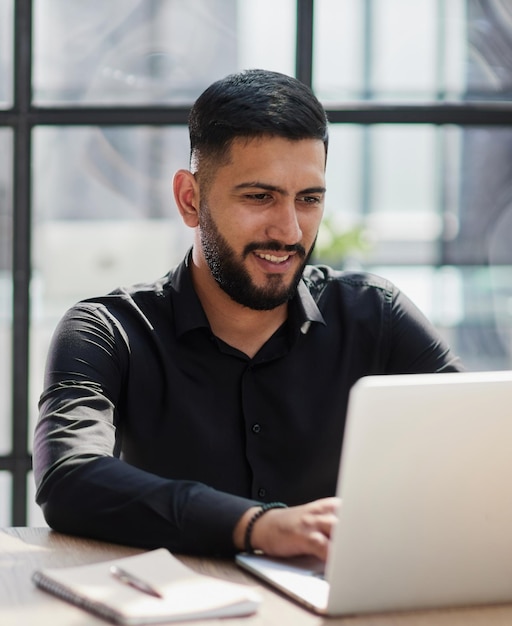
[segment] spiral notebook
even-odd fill
[[[158,549],[133,556],[99,563],[70,567],[42,569],[34,572],[32,580],[40,588],[58,597],[109,621],[119,624],[132,625],[249,615],[257,611],[261,599],[255,590],[248,586],[197,573],[185,565],[165,549]],[[142,586],[133,585],[133,581],[138,581]],[[126,578],[118,576],[121,571]]]

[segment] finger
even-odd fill
[[[310,512],[302,517],[302,524],[305,531],[306,532],[317,530],[321,532],[328,537],[330,537],[332,530],[338,519],[335,513],[328,511],[329,512],[313,513]]]
[[[321,510],[328,512],[336,512],[339,508],[341,504],[341,500],[336,497],[330,497],[324,498],[316,501],[320,506]]]
[[[307,552],[325,561],[327,558],[328,551],[330,543],[328,538],[322,532],[314,531],[308,536],[307,541],[308,545]]]
[[[333,530],[338,520],[336,515],[330,514],[325,514],[317,517],[316,523],[316,527],[322,534],[328,538],[331,538]]]

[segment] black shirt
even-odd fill
[[[354,382],[364,375],[382,373],[416,373],[460,370],[461,365],[418,309],[387,280],[365,273],[338,272],[324,266],[308,266],[291,303],[287,321],[251,359],[213,335],[190,278],[190,254],[181,265],[156,283],[118,290],[107,296],[83,301],[68,311],[56,331],[50,350],[34,446],[34,466],[38,498],[49,524],[58,530],[145,547],[165,546],[174,551],[225,554],[233,552],[232,533],[238,519],[253,503],[277,500],[293,505],[335,494],[348,393]]]

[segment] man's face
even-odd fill
[[[248,140],[238,139],[232,144],[230,162],[216,169],[205,195],[201,192],[199,219],[199,234],[202,251],[212,275],[221,288],[236,302],[252,309],[269,310],[287,302],[293,295],[305,265],[312,251],[323,212],[325,188],[325,149],[322,141],[312,139],[292,141],[277,137],[266,137]]]

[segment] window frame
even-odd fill
[[[32,0],[16,0],[14,11],[14,102],[11,108],[0,111],[0,127],[10,127],[13,133],[13,186],[12,281],[13,287],[12,320],[12,439],[11,452],[0,457],[0,471],[8,471],[12,477],[12,525],[23,526],[27,524],[28,500],[28,478],[32,468],[31,454],[28,449],[29,433],[29,355],[31,256],[32,226],[31,191],[32,130],[39,125],[89,125],[100,126],[118,125],[131,126],[186,125],[190,107],[177,106],[155,107],[150,106],[94,107],[36,107],[31,102],[32,54]],[[365,126],[376,124],[416,124],[470,126],[512,126],[512,102],[479,102],[404,104],[394,104],[366,101],[342,106],[326,105],[330,122],[334,124],[357,124]],[[308,85],[312,85],[314,0],[296,0],[297,31],[295,57],[296,61],[296,76]],[[367,14],[371,11],[372,0],[364,0]]]

